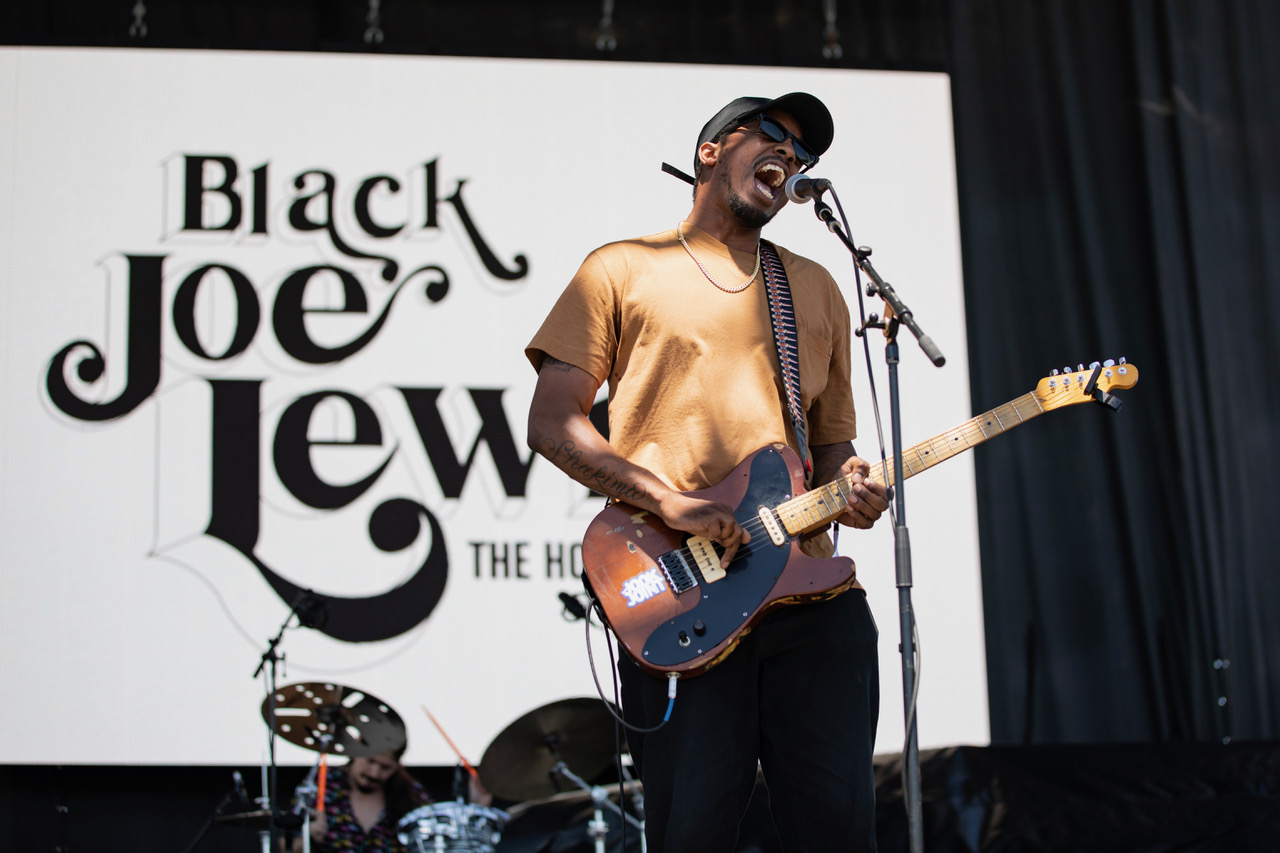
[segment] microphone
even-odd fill
[[[586,607],[575,597],[565,592],[560,592],[558,595],[566,611],[576,620],[586,619],[587,615]]]
[[[832,189],[832,185],[829,180],[821,178],[812,178],[797,173],[785,181],[784,188],[786,195],[792,202],[801,203],[818,199],[823,192]]]
[[[302,590],[299,595],[294,608],[301,626],[314,629],[322,629],[327,622],[329,615],[328,605],[324,598],[310,590]]]

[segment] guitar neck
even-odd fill
[[[908,478],[960,454],[1045,412],[1033,391],[994,409],[975,417],[947,431],[906,449],[903,453],[903,477]],[[778,506],[776,510],[788,534],[795,536],[826,525],[843,513],[852,494],[852,477],[840,477],[832,482],[809,491]],[[894,484],[894,456],[870,467],[869,478],[888,487]]]

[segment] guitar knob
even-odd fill
[[[694,622],[692,627],[695,635],[702,638],[707,632],[707,628],[704,622],[699,619]]]

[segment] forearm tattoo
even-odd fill
[[[641,485],[627,482],[605,467],[592,465],[584,457],[583,451],[578,448],[574,442],[568,441],[557,444],[549,439],[546,443],[546,457],[576,480],[602,494],[623,500],[633,502],[644,497],[648,493]]]

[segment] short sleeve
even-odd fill
[[[544,357],[548,356],[588,371],[602,386],[608,378],[618,346],[618,301],[613,279],[601,251],[597,251],[588,256],[561,295],[525,350],[526,356],[535,369],[540,369]]]

